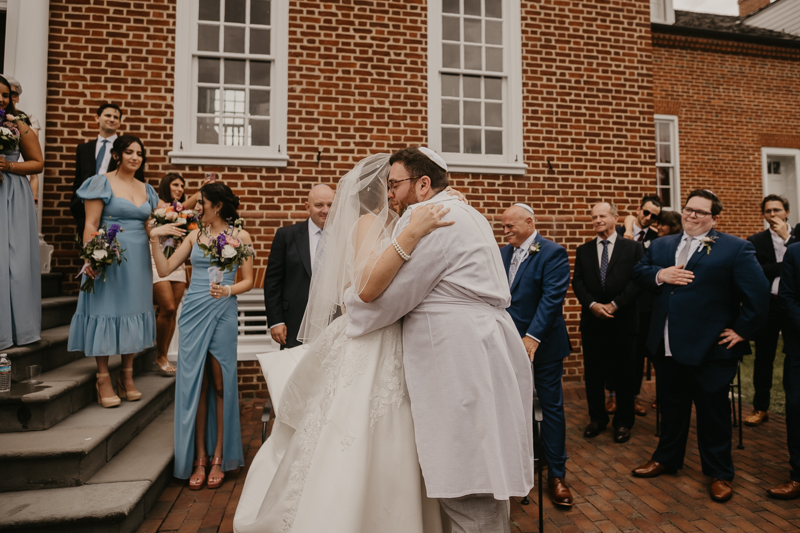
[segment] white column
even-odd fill
[[[49,29],[49,0],[8,0],[4,68],[5,72],[19,80],[24,92],[20,99],[20,108],[26,112],[34,115],[38,118],[42,128],[38,135],[43,154],[46,124],[47,68]],[[54,247],[45,243],[41,232],[42,218],[41,205],[44,186],[44,171],[39,175],[39,190],[40,208],[38,212],[38,220],[42,273],[50,272],[50,258]]]

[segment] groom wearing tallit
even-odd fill
[[[422,237],[410,256],[393,240],[395,251],[407,261],[383,294],[368,304],[351,292],[345,301],[349,320],[347,335],[355,338],[393,323],[403,317],[404,364],[418,454],[428,496],[438,499],[452,523],[453,532],[509,532],[508,499],[512,496],[526,496],[533,485],[532,400],[533,384],[530,362],[510,315],[505,310],[512,300],[499,249],[489,223],[478,211],[442,191],[448,186],[446,164],[438,154],[426,148],[406,148],[395,153],[390,160],[389,197],[394,207],[404,213],[394,229],[395,238],[404,229],[415,206],[427,204],[443,204],[451,210],[445,218],[456,222]]]

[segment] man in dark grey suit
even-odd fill
[[[284,349],[300,345],[297,336],[306,308],[317,246],[321,237],[325,222],[334,198],[334,192],[329,186],[320,184],[311,189],[305,207],[309,213],[309,218],[302,222],[278,229],[272,244],[265,276],[264,289],[265,305],[268,324],[272,338]]]

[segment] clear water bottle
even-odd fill
[[[10,391],[11,383],[11,363],[6,354],[0,354],[0,393]]]

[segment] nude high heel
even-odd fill
[[[211,474],[209,470],[207,486],[210,489],[215,489],[219,487],[223,484],[225,476],[224,472],[220,473],[217,481],[211,482]],[[211,466],[222,465],[223,461],[223,457],[214,457],[211,463]]]
[[[133,369],[132,367],[130,368],[122,368],[120,371],[117,382],[118,386],[118,394],[120,398],[125,399],[129,401],[137,401],[141,399],[142,393],[136,390],[130,391],[126,390],[123,381],[122,376],[122,372],[130,372],[132,375]]]
[[[97,398],[98,404],[105,408],[109,408],[118,406],[121,402],[120,398],[116,395],[109,397],[102,397],[100,393],[100,389],[99,382],[96,381],[96,386]],[[109,377],[109,373],[100,373],[96,374],[97,378]]]

